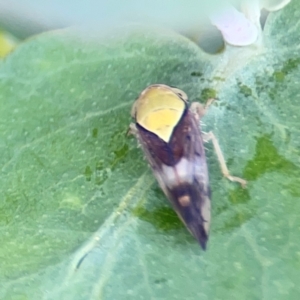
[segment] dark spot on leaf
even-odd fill
[[[117,149],[113,151],[114,157],[111,163],[111,166],[112,170],[118,165],[120,165],[125,159],[129,151],[129,148],[127,144],[124,144],[124,145]]]
[[[86,166],[84,173],[85,176],[87,181],[91,181],[91,179],[92,173],[93,173],[91,168],[89,167],[91,166]]]
[[[168,281],[166,280],[168,279],[162,278],[158,279],[157,279],[153,282],[156,284],[162,284]]]
[[[217,94],[216,90],[210,88],[206,88],[202,90],[201,95],[201,99],[206,100],[212,98],[216,98]]]
[[[195,71],[191,73],[191,76],[198,77],[203,77],[203,73]]]
[[[283,66],[279,69],[278,69],[273,72],[273,76],[276,82],[283,82],[287,74],[288,74],[299,66],[300,62],[300,59],[298,58],[291,58],[284,62]]]
[[[285,75],[283,72],[279,71],[275,71],[273,74],[275,80],[279,82],[280,82],[284,81]]]
[[[268,172],[276,171],[285,173],[289,173],[299,168],[283,156],[279,154],[276,148],[273,144],[271,140],[271,136],[265,135],[257,139],[256,152],[254,158],[248,162],[245,168],[244,173],[244,177],[249,180],[254,180]]]
[[[97,128],[93,128],[92,132],[92,136],[93,138],[97,138],[98,134],[98,129]]]
[[[184,226],[181,222],[178,217],[174,211],[171,207],[160,207],[153,210],[148,210],[144,207],[142,206],[138,206],[133,210],[133,214],[143,220],[150,223],[157,228],[161,230],[166,231],[183,228]]]
[[[238,83],[240,84],[238,84],[241,95],[242,94],[246,97],[252,96],[252,92],[251,88],[250,88],[246,85]]]
[[[114,153],[117,159],[118,157],[118,159],[122,158],[127,155],[129,148],[127,144],[124,144],[122,147],[114,151]]]
[[[284,64],[283,68],[280,70],[285,74],[291,73],[290,72],[298,67],[300,63],[300,58],[291,58],[287,60]]]

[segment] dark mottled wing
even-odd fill
[[[154,134],[148,131],[138,124],[136,124],[138,132],[138,138],[148,160],[161,187],[173,206],[179,216],[204,249],[206,248],[206,244],[208,237],[210,221],[210,192],[207,165],[201,133],[198,121],[190,110],[186,109],[177,125],[174,129],[171,137],[168,143],[167,143]]]

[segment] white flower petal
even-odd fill
[[[216,13],[210,15],[210,20],[221,32],[225,41],[230,44],[237,46],[244,46],[249,45],[253,43],[258,39],[259,31],[255,24],[246,18],[244,14],[243,14],[237,10],[232,6],[227,6],[227,7]]]

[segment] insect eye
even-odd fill
[[[185,93],[181,90],[177,88],[172,88],[173,92],[174,92],[181,98],[185,101],[187,102],[188,101],[188,97],[187,97],[186,93]]]

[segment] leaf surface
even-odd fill
[[[0,63],[0,133],[1,164],[0,183],[0,223],[2,234],[0,253],[0,299],[285,299],[298,299],[299,292],[300,252],[298,240],[300,228],[299,135],[299,53],[300,9],[295,0],[284,9],[271,15],[266,23],[262,45],[241,48],[228,48],[221,54],[212,57],[205,54],[194,44],[178,34],[157,28],[137,31],[125,29],[120,34],[106,38],[100,37],[98,41],[76,38],[70,30],[47,33],[26,42]],[[204,118],[205,131],[213,130],[219,141],[232,174],[243,177],[250,182],[246,190],[222,178],[211,144],[206,145],[213,197],[212,226],[207,252],[203,252],[197,243],[181,224],[157,185],[134,139],[126,135],[130,120],[130,109],[134,100],[145,87],[154,83],[163,83],[183,89],[193,101],[204,101],[212,95],[218,99]]]

